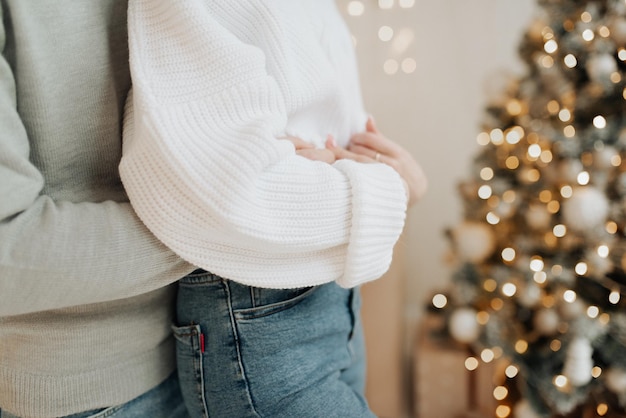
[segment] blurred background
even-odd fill
[[[373,410],[381,417],[456,418],[626,418],[626,0],[471,0],[340,0],[339,4],[353,36],[359,62],[365,103],[383,133],[406,147],[422,165],[431,184],[427,196],[409,211],[407,227],[396,249],[393,265],[384,278],[363,287],[363,314],[368,352],[367,396]]]
[[[382,417],[407,417],[414,415],[413,351],[419,325],[427,300],[435,289],[445,288],[453,271],[445,259],[449,246],[443,231],[460,221],[462,212],[457,190],[459,181],[467,175],[471,160],[477,149],[476,140],[486,101],[502,87],[503,74],[522,72],[517,49],[523,31],[530,23],[535,7],[534,0],[360,0],[339,0],[338,4],[354,37],[361,74],[361,83],[367,110],[374,116],[381,131],[410,150],[424,169],[429,179],[429,193],[410,211],[404,235],[397,247],[393,266],[386,277],[364,289],[365,299],[364,319],[366,323],[369,354],[368,398],[375,412]],[[446,418],[441,414],[423,418]]]

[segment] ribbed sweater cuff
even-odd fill
[[[395,170],[384,164],[363,164],[348,160],[341,160],[335,163],[335,167],[345,173],[350,181],[353,195],[352,204],[352,218],[349,243],[347,251],[345,272],[342,277],[337,281],[340,286],[349,288],[378,278],[386,272],[391,264],[394,246],[403,230],[407,205],[407,197],[400,177]]]

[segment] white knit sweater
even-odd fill
[[[351,38],[332,0],[182,0],[131,0],[129,7],[129,39],[133,95],[127,107],[121,176],[135,211],[156,237],[187,261],[216,274],[252,286],[282,288],[316,285],[335,280],[346,288],[380,277],[389,267],[394,245],[403,229],[407,198],[399,175],[387,165],[340,160],[331,165],[298,157],[291,142],[277,139],[291,134],[322,147],[327,134],[333,134],[340,145],[346,145],[351,135],[364,129],[365,122]]]

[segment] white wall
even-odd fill
[[[521,62],[517,56],[517,47],[523,31],[529,25],[536,7],[533,0],[417,0],[412,8],[400,8],[397,0],[391,9],[380,9],[377,0],[361,0],[366,10],[359,16],[346,15],[346,20],[356,40],[365,103],[383,132],[409,149],[422,165],[429,179],[430,187],[427,196],[410,211],[408,224],[401,245],[406,255],[400,257],[406,277],[407,312],[410,319],[415,320],[432,290],[444,287],[452,272],[443,260],[449,245],[442,234],[445,228],[456,224],[462,218],[461,203],[456,190],[457,184],[469,171],[471,160],[477,148],[475,141],[488,91],[493,90],[495,76],[504,71],[522,72]],[[378,28],[384,24],[392,28],[397,37],[403,27],[413,32],[415,38],[404,52],[396,53],[393,47],[394,40],[383,42],[378,38]],[[391,57],[401,62],[405,57],[417,60],[417,70],[409,75],[399,70],[394,76],[385,74],[382,63]],[[345,12],[351,0],[340,0],[338,5]]]

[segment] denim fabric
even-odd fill
[[[108,408],[93,410],[70,415],[62,418],[104,418],[108,417],[123,418],[190,418],[182,399],[176,373],[173,373],[170,377],[153,389],[146,393],[124,404]],[[20,418],[7,412],[0,410],[0,418]]]
[[[255,288],[241,285],[208,273],[199,273],[188,276],[179,282],[177,317],[178,324],[174,328],[177,344],[178,369],[181,388],[188,410],[193,417],[234,418],[258,417],[287,418],[374,417],[363,396],[365,362],[363,341],[359,313],[360,298],[357,290],[346,290],[333,283],[311,288],[279,290]]]

